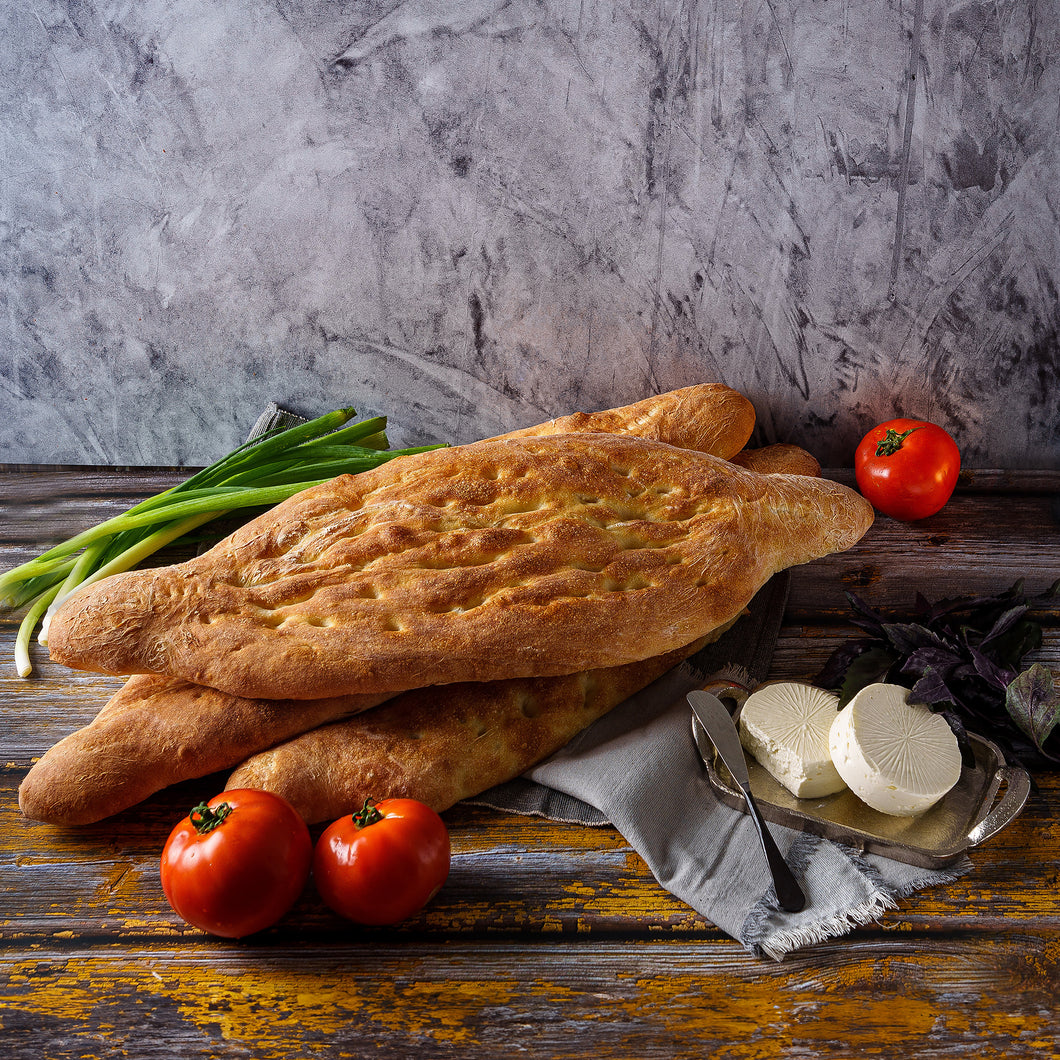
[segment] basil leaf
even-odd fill
[[[1014,671],[1019,670],[1021,660],[1028,654],[1039,649],[1042,644],[1042,629],[1040,625],[1027,619],[1022,619],[1001,635],[986,638],[980,645],[981,649],[989,648],[992,656],[1008,668]]]
[[[935,670],[929,670],[919,678],[912,687],[910,698],[912,702],[921,703],[932,707],[945,703],[955,704],[959,702],[960,697],[950,689],[943,674]]]
[[[916,623],[884,623],[882,627],[883,632],[889,642],[899,654],[905,655],[926,647],[949,649],[951,646],[945,637],[923,625]]]
[[[893,653],[881,647],[874,647],[858,656],[846,671],[845,677],[838,689],[841,707],[849,702],[858,691],[871,684],[885,681],[897,659]]]
[[[879,638],[883,639],[883,618],[855,593],[848,591],[845,594],[851,607],[852,613],[850,620],[852,624]]]
[[[971,647],[970,652],[976,673],[991,684],[1002,690],[1006,690],[1017,675],[1013,670],[1000,666],[978,649]]]
[[[912,651],[906,659],[901,668],[902,672],[912,674],[923,675],[930,671],[938,671],[944,674],[948,674],[958,668],[964,660],[961,655],[946,647],[925,646]]]
[[[1006,690],[1006,709],[1019,728],[1033,740],[1039,751],[1045,752],[1044,744],[1060,721],[1060,692],[1049,669],[1036,662],[1013,680]]]
[[[814,680],[818,686],[827,689],[838,689],[842,684],[845,674],[856,659],[873,647],[874,641],[867,639],[851,639],[835,648]]]
[[[1053,704],[1057,692],[1047,692],[1044,666],[1034,679],[1024,676],[1025,657],[1042,646],[1042,627],[1035,614],[1054,610],[1060,593],[1060,579],[1043,593],[1027,594],[1022,579],[999,594],[946,598],[933,603],[917,591],[911,623],[896,621],[851,592],[845,592],[852,610],[851,623],[863,631],[860,637],[835,648],[818,683],[839,693],[841,706],[867,684],[885,680],[911,687],[913,700],[951,713],[952,717],[995,740],[1018,758],[1034,754],[1031,740],[1044,757],[1060,762],[1060,758],[1042,748],[1051,735],[1054,749],[1060,709]]]

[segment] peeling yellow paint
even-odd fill
[[[263,1017],[267,1009],[269,1022],[267,1042],[260,1042],[259,1060],[274,1056],[287,1056],[303,1042],[307,1029],[336,1028],[355,1018],[362,1034],[372,1039],[379,1028],[406,1037],[424,1037],[453,1044],[475,1044],[465,1018],[473,1016],[481,1006],[474,996],[461,997],[463,984],[414,984],[405,988],[395,982],[371,981],[370,990],[361,995],[359,981],[322,975],[298,973],[277,978],[265,973],[240,974],[234,990],[218,982],[210,983],[208,996],[224,999],[222,1004],[205,1012],[195,1004],[181,1004],[182,1017],[205,1027],[219,1026],[225,1040],[258,1041],[261,1037]],[[515,984],[492,983],[491,995],[502,996]],[[294,1004],[287,1010],[277,1001],[291,997],[294,991]]]
[[[583,883],[579,881],[574,881],[565,885],[563,889],[565,893],[576,895],[586,898],[594,898],[596,895],[596,888]]]
[[[256,1060],[295,1056],[308,1034],[331,1034],[355,1021],[361,1032],[373,1039],[380,1030],[456,1044],[474,1044],[470,1027],[483,1006],[482,984],[367,982],[334,973],[273,971],[265,967],[241,967],[236,974],[206,970],[196,964],[168,970],[165,977],[150,969],[127,965],[116,979],[112,961],[93,958],[77,961],[52,979],[45,979],[46,968],[32,961],[10,975],[9,985],[32,983],[31,992],[0,996],[0,1007],[69,1022],[72,1028],[90,1019],[103,1003],[125,993],[176,999],[181,1018],[213,1037],[219,1031],[223,1039],[254,1044]],[[519,988],[518,983],[492,981],[485,992],[490,1004],[505,1004]],[[97,1031],[106,1027],[102,1021],[94,1023]]]

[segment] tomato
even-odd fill
[[[306,822],[286,800],[270,792],[235,788],[197,806],[173,828],[161,855],[161,886],[173,910],[191,925],[221,937],[240,938],[271,926],[289,910],[305,888],[311,866],[313,845]]]
[[[858,488],[877,510],[896,519],[909,521],[923,519],[939,511],[952,495],[960,470],[960,454],[954,439],[943,428],[922,420],[898,418],[880,424],[867,433],[857,447],[854,463]]]
[[[412,916],[432,898],[448,877],[451,853],[447,828],[437,812],[414,799],[395,798],[378,801],[367,799],[362,810],[334,821],[321,835],[314,851],[313,874],[318,891],[326,904],[343,917],[365,925],[391,925]]]

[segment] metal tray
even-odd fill
[[[963,766],[958,782],[951,791],[925,813],[911,818],[894,817],[871,809],[848,790],[821,798],[797,799],[752,757],[747,755],[751,789],[766,820],[798,830],[811,832],[866,852],[882,854],[895,860],[923,867],[944,867],[960,859],[968,850],[995,836],[1020,814],[1030,793],[1030,776],[1024,768],[1007,763],[999,747],[981,736],[968,734],[975,764]],[[705,756],[708,779],[721,802],[747,813],[746,801],[732,777],[714,753]],[[703,730],[700,747],[714,747]],[[1005,793],[994,803],[1003,785]],[[738,723],[739,706],[733,717]]]

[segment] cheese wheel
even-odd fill
[[[908,703],[908,690],[900,686],[878,683],[863,688],[835,718],[830,728],[829,747],[834,765],[851,790],[873,809],[895,816],[915,816],[928,810],[956,784],[961,772],[961,756],[955,736],[944,718],[931,712],[926,706]]]
[[[829,747],[829,730],[839,708],[838,696],[813,686],[795,682],[780,682],[761,687],[749,696],[741,709],[739,724],[741,740],[745,749],[780,783],[799,798],[821,797],[842,790],[846,785],[832,762]]]

